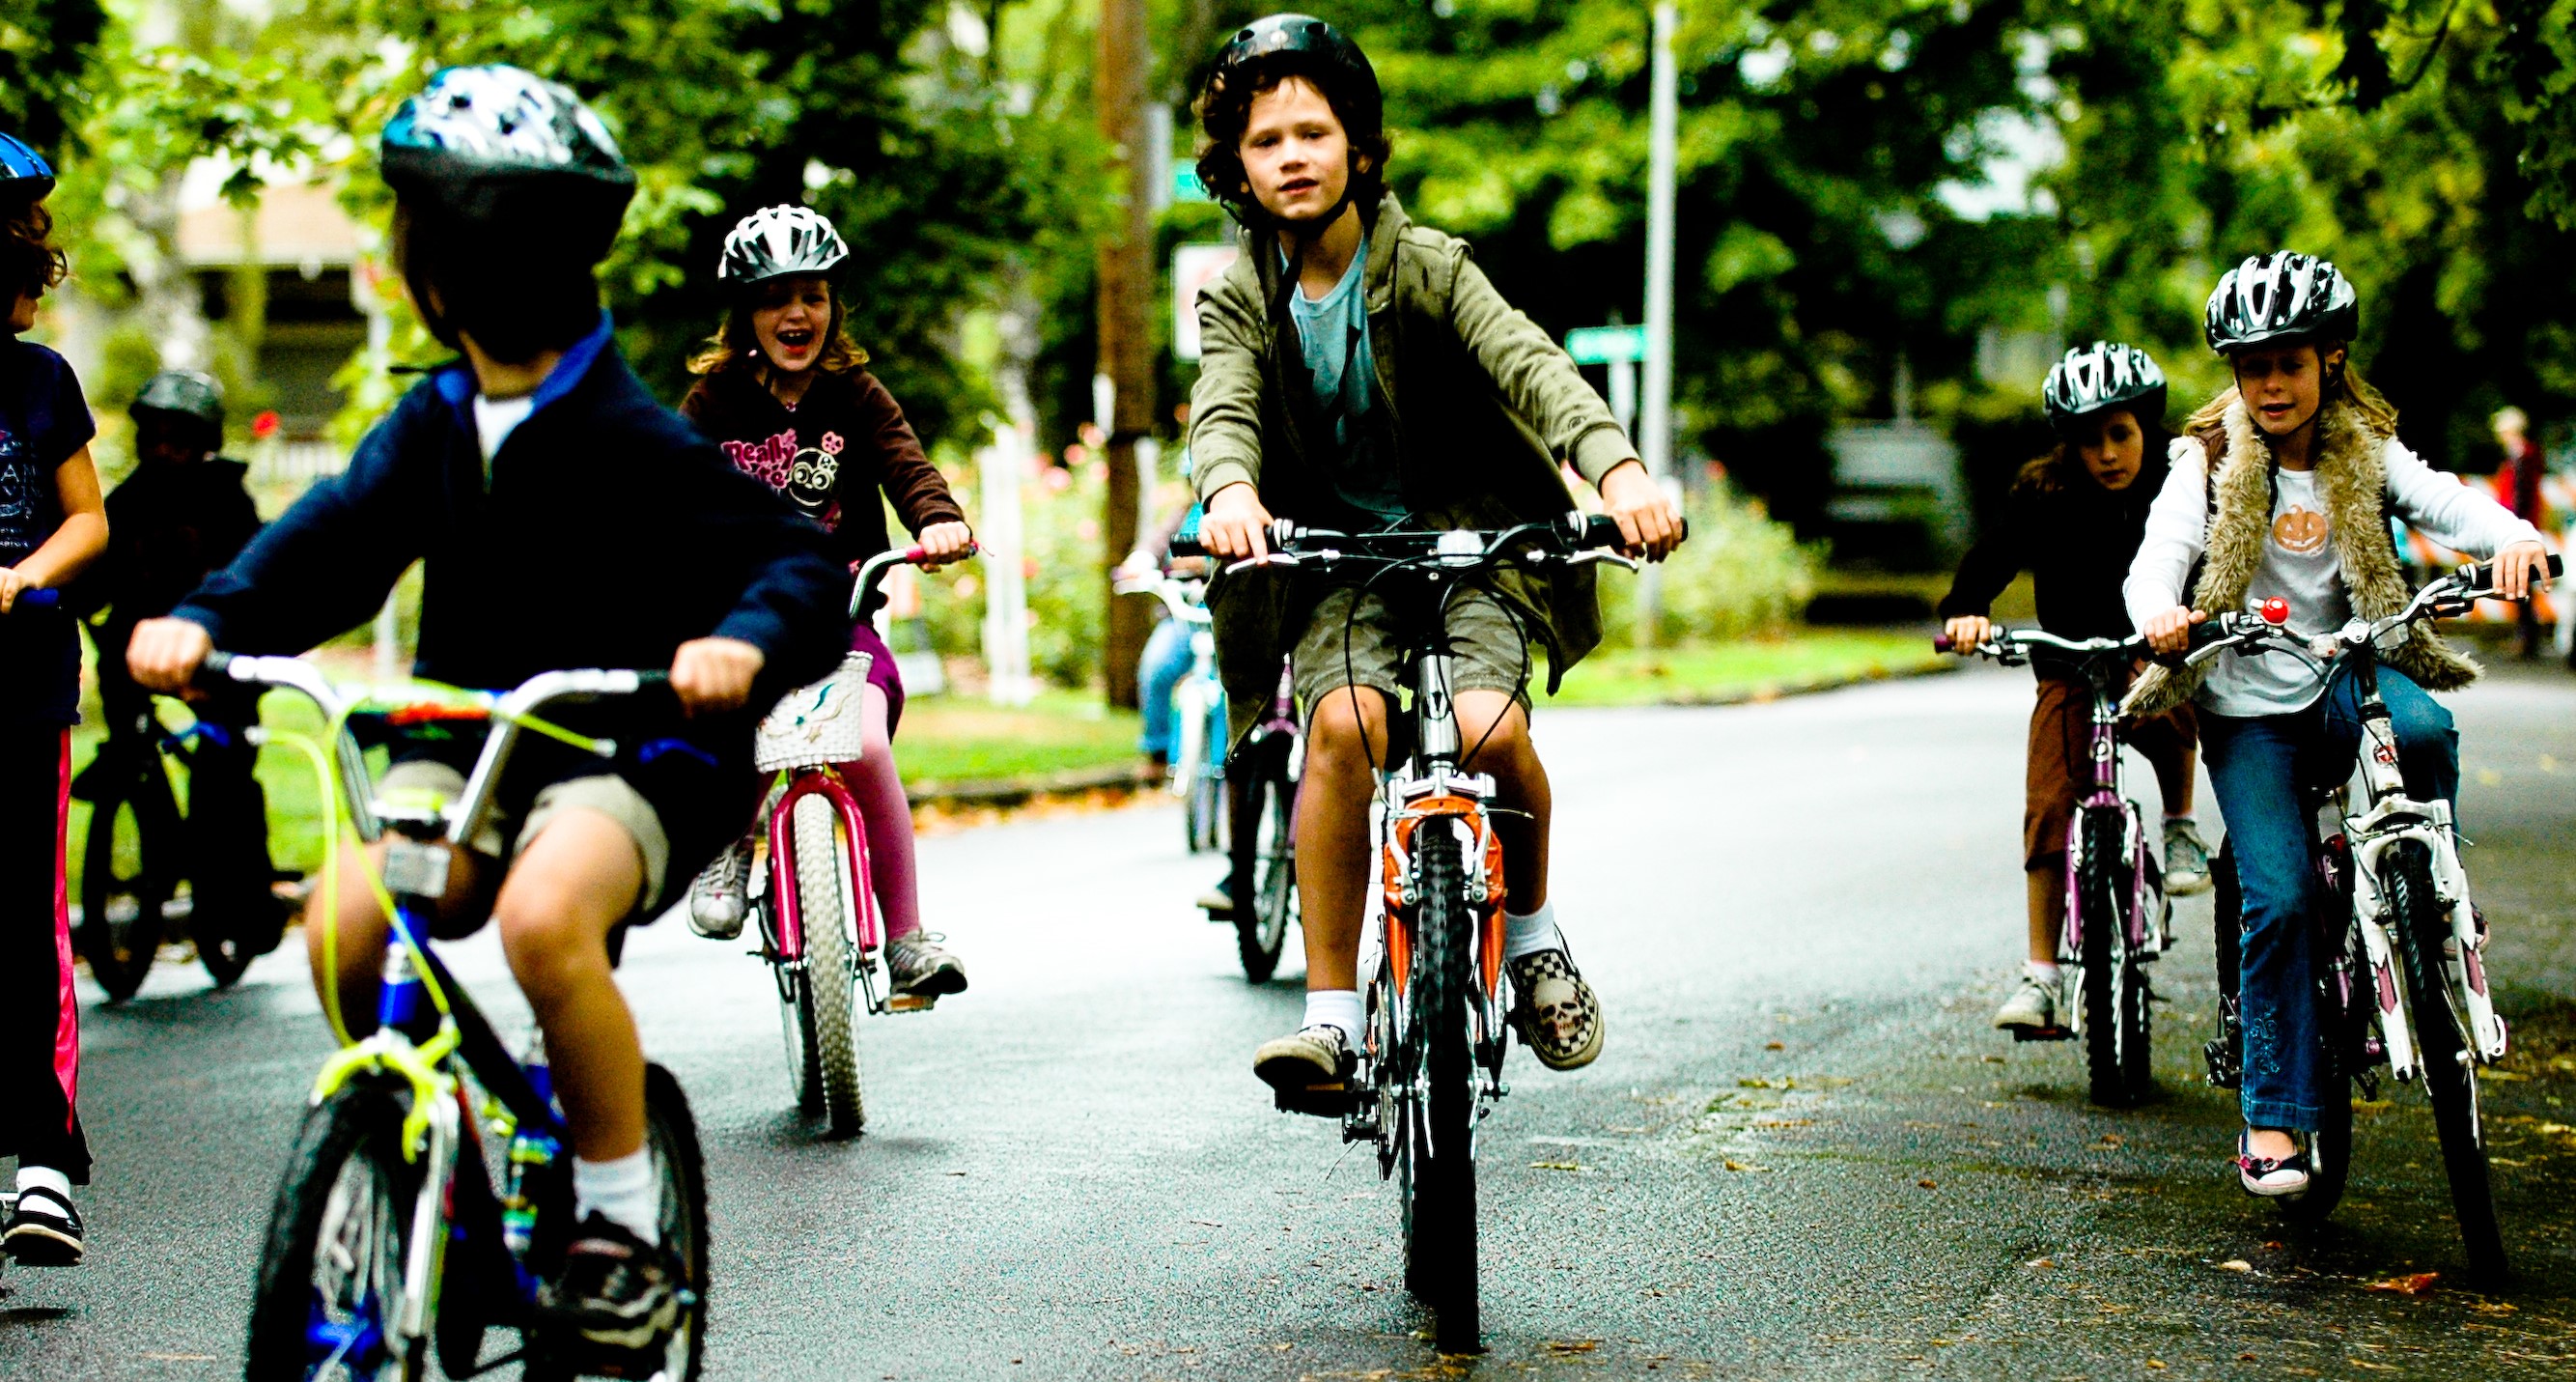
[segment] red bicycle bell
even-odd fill
[[[2266,623],[2276,628],[2286,626],[2290,613],[2288,601],[2281,597],[2272,597],[2263,601],[2260,607],[2260,615]]]

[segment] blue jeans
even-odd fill
[[[1177,620],[1165,619],[1154,628],[1139,661],[1140,696],[1143,721],[1140,751],[1168,758],[1176,743],[1176,730],[1173,712],[1173,691],[1193,667],[1190,628]]]
[[[2354,769],[2360,734],[2359,692],[2354,679],[2338,667],[2320,701],[2300,712],[2245,719],[2201,712],[2202,748],[2228,836],[2241,891],[2240,1005],[2243,1027],[2241,1108],[2249,1127],[2308,1131],[2316,1128],[2321,1101],[2320,1048],[2310,967],[2308,915],[2315,883],[2312,819],[2303,802],[2302,787],[2340,784]],[[2399,742],[2401,771],[2411,796],[2457,803],[2458,736],[2450,713],[2403,673],[2382,665],[2377,680]]]

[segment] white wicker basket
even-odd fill
[[[831,676],[786,695],[760,724],[755,736],[755,765],[763,773],[857,761],[862,755],[861,694],[873,662],[870,653],[852,651]]]

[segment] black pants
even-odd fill
[[[70,734],[59,726],[0,724],[0,1155],[16,1155],[21,1166],[49,1166],[81,1185],[89,1180],[90,1157],[76,1109],[80,1041],[67,907],[65,863]]]
[[[270,889],[275,878],[270,857],[265,793],[254,775],[258,754],[244,732],[258,722],[259,692],[246,688],[223,688],[191,707],[199,720],[215,731],[201,736],[190,749],[187,872],[201,916],[251,916],[274,910]],[[111,624],[99,633],[97,669],[102,705],[112,738],[132,734],[138,722],[152,714],[152,695],[130,679],[122,657],[131,626]],[[142,732],[159,735],[157,723]]]

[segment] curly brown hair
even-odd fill
[[[29,201],[0,211],[0,292],[6,292],[12,301],[19,297],[39,297],[63,281],[69,272],[66,253],[52,243],[53,218],[40,201]]]
[[[739,368],[753,368],[766,380],[766,364],[752,324],[753,312],[761,305],[757,291],[747,291],[739,295],[723,326],[706,340],[685,365],[691,374],[710,377]],[[847,375],[863,369],[871,357],[847,332],[845,307],[838,289],[825,280],[832,304],[822,350],[813,367],[826,375]]]
[[[1255,99],[1294,78],[1315,86],[1341,122],[1353,156],[1351,203],[1360,207],[1364,220],[1373,221],[1392,147],[1380,107],[1366,99],[1366,93],[1348,89],[1353,78],[1346,71],[1302,53],[1279,53],[1251,60],[1228,72],[1212,73],[1196,105],[1205,141],[1194,166],[1203,186],[1240,221],[1251,226],[1265,216],[1249,184],[1240,149]]]

